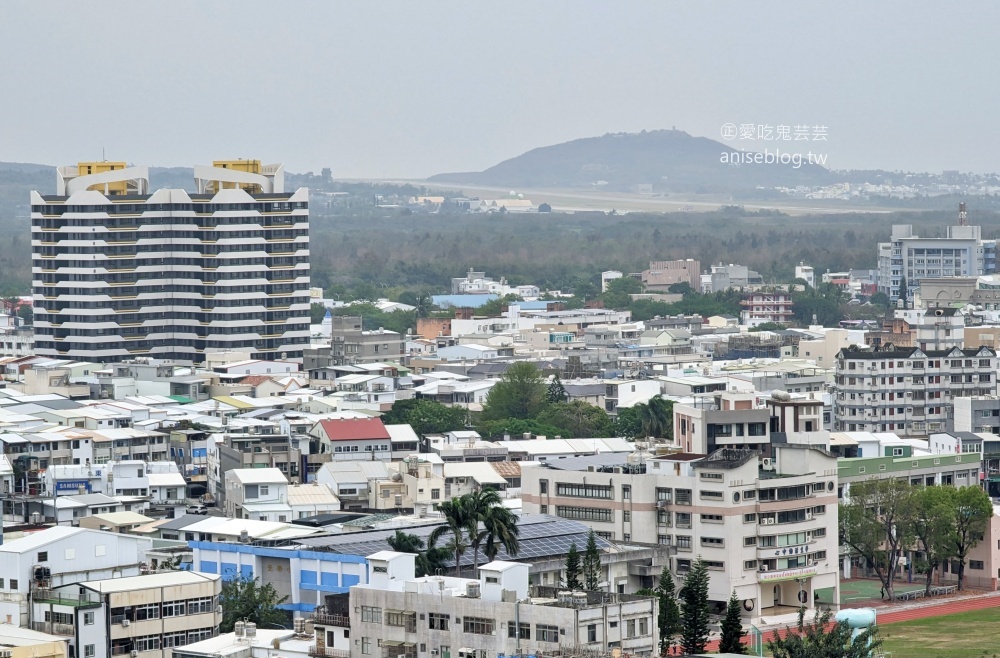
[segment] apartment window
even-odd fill
[[[700,540],[702,546],[713,547],[720,547],[724,546],[724,541],[722,538],[710,537],[701,537]]]
[[[138,621],[156,619],[160,618],[159,604],[149,604],[135,607],[134,612],[134,620]]]
[[[825,560],[827,556],[826,551],[818,551],[811,554],[810,558],[814,560]]]
[[[548,514],[548,505],[541,505],[540,508],[540,513],[543,514]]]
[[[48,561],[48,555],[47,551],[37,552],[37,558],[36,558],[38,563],[43,563]]]
[[[812,531],[812,538],[826,537],[826,528],[817,528]]]
[[[160,641],[161,639],[159,635],[151,635],[135,638],[133,641],[133,649],[140,652],[157,650],[160,649]]]
[[[723,571],[725,568],[724,562],[718,561],[710,561],[706,560],[704,563],[707,569]]]
[[[744,570],[756,570],[758,565],[756,560],[748,560],[744,562]]]
[[[744,546],[749,547],[757,545],[757,536],[748,536],[744,538]]]
[[[670,536],[668,535],[659,534],[657,537],[657,543],[661,545],[670,545]]]
[[[711,523],[724,523],[723,515],[709,514],[701,514],[700,517],[702,522]]]
[[[690,489],[675,489],[676,499],[676,503],[680,505],[691,505],[692,501],[692,493]]]
[[[515,622],[508,622],[508,638],[526,639],[530,640],[530,623],[521,623],[516,627]]]
[[[361,653],[364,655],[371,655],[371,639],[368,637],[361,637]]]
[[[450,615],[435,613],[428,613],[428,628],[434,630],[448,631],[449,627]]]
[[[632,619],[626,621],[626,638],[632,638],[636,637],[636,620]]]
[[[631,489],[630,485],[622,485],[622,494],[623,500],[630,500],[631,496]]]
[[[627,510],[626,509],[623,513],[623,521],[626,522],[631,522],[631,512]]]
[[[94,644],[87,644],[84,648],[84,654],[85,658],[93,658],[96,654],[96,649]]]
[[[590,485],[563,483],[557,483],[557,495],[567,497],[593,498],[610,500],[613,496],[613,490],[611,486]],[[623,497],[625,492],[625,488],[623,488]]]
[[[492,634],[494,629],[494,622],[492,619],[473,617],[465,617],[463,620],[463,632],[468,633],[487,635]]]
[[[381,609],[380,607],[366,606],[361,606],[362,618],[362,622],[380,623],[382,622]]]
[[[680,549],[690,549],[692,545],[691,536],[676,536],[677,547]]]
[[[568,519],[588,521],[613,522],[613,511],[609,509],[599,508],[591,508],[567,506],[557,506],[556,511],[557,516]]]
[[[536,641],[546,642],[550,642],[554,643],[559,642],[559,631],[558,626],[550,625],[536,624]]]
[[[431,489],[431,498],[432,500],[436,500],[440,499],[440,489]]]
[[[749,513],[743,515],[743,519],[744,523],[756,523],[756,513]]]
[[[587,627],[587,643],[597,643],[597,629],[596,624],[589,624]]]
[[[95,617],[94,612],[84,612],[84,625],[94,625],[95,621]]]
[[[717,500],[721,501],[723,498],[723,493],[716,491],[699,491],[700,498],[704,500]]]
[[[16,579],[10,579],[10,590],[15,591],[19,589],[19,581]]]
[[[643,617],[639,619],[639,635],[644,636],[648,634],[648,618]]]
[[[672,497],[672,490],[668,488],[656,488],[656,501],[670,501]]]
[[[627,542],[631,541],[631,534],[629,533],[624,533],[623,536],[623,541]]]
[[[269,485],[260,485],[259,488],[259,497],[263,497],[269,495]]]
[[[969,560],[969,568],[973,570],[984,570],[984,562],[977,560]]]
[[[214,611],[215,606],[213,597],[204,597],[196,599],[191,599],[186,602],[189,615],[210,613]]]
[[[700,478],[706,480],[723,480],[725,476],[721,473],[715,472],[704,472],[704,471],[700,473]]]
[[[162,617],[167,618],[180,616],[184,616],[186,606],[184,601],[175,601],[173,602],[164,602],[162,606]]]
[[[691,514],[689,513],[678,512],[676,515],[676,523],[677,527],[682,528],[690,528],[692,523],[691,518]]]
[[[548,480],[539,480],[539,490],[540,494],[547,495],[548,485]]]
[[[744,500],[752,500],[756,499],[756,490],[743,490],[743,496]]]

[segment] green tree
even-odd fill
[[[881,654],[882,640],[878,638],[875,626],[871,626],[852,638],[853,631],[848,625],[846,621],[834,622],[830,610],[823,610],[808,626],[804,622],[805,607],[800,609],[797,629],[786,629],[785,636],[775,633],[766,646],[774,658],[867,658]]]
[[[674,581],[668,567],[664,566],[660,576],[657,591],[657,595],[659,599],[659,609],[657,621],[660,639],[660,654],[666,654],[674,645],[676,636],[680,631],[681,626],[680,617],[680,611],[677,601]]]
[[[788,328],[783,324],[775,322],[765,322],[750,328],[748,331],[752,332],[767,331],[779,331]]]
[[[911,547],[913,538],[914,488],[907,482],[901,482],[895,478],[882,479],[872,478],[866,481],[851,483],[848,502],[839,507],[839,527],[841,539],[856,554],[871,564],[882,584],[885,592],[890,600],[894,600],[894,580],[903,552]]]
[[[686,280],[668,285],[668,292],[672,294],[680,294],[684,295],[691,294],[696,292]]]
[[[608,437],[614,434],[614,423],[604,410],[581,400],[571,402],[550,404],[538,414],[538,422],[558,428],[557,435],[567,438],[583,438]]]
[[[26,325],[31,325],[33,321],[33,307],[28,304],[21,304],[17,310],[17,316],[21,318]]]
[[[617,309],[628,309],[632,302],[631,295],[642,293],[644,289],[642,282],[632,277],[626,276],[608,282],[606,291],[600,297],[606,308]]]
[[[575,543],[572,543],[567,555],[565,567],[566,575],[565,583],[567,589],[575,591],[581,589],[580,574],[581,576],[581,565],[580,556]]]
[[[951,502],[950,487],[919,487],[914,493],[911,521],[912,533],[918,548],[924,557],[917,566],[917,571],[926,575],[925,594],[929,597],[934,572],[948,556],[951,548],[950,539]]]
[[[548,386],[546,394],[546,400],[550,403],[563,403],[567,401],[569,396],[562,383],[558,374],[556,374]]]
[[[384,424],[409,424],[420,437],[429,434],[437,434],[464,429],[467,417],[467,411],[459,407],[449,407],[431,399],[413,398],[394,402],[392,408],[381,416]]]
[[[540,436],[553,437],[562,433],[560,428],[537,420],[527,419],[506,418],[492,421],[482,421],[476,424],[476,430],[481,436],[489,438],[498,437],[509,435],[514,438],[519,438],[525,434]]]
[[[620,407],[614,422],[614,436],[623,437],[629,439],[635,439],[643,436],[642,431],[642,425],[638,410],[634,407]]]
[[[657,394],[645,403],[640,403],[634,406],[640,423],[643,437],[672,439],[673,435],[673,402]]]
[[[223,617],[220,628],[223,633],[232,632],[236,621],[245,620],[254,622],[260,626],[284,625],[287,617],[285,612],[276,607],[287,600],[287,596],[279,597],[278,593],[270,583],[261,585],[258,579],[239,576],[223,583],[220,600],[223,610]]]
[[[905,276],[901,278],[899,286],[897,299],[902,300],[904,309],[908,308],[908,292],[907,281]]]
[[[321,324],[327,311],[325,304],[313,302],[310,306],[310,320],[311,324]]]
[[[882,292],[876,292],[869,300],[870,303],[874,305],[884,307],[888,307],[891,303],[889,296]]]
[[[681,638],[680,645],[683,653],[691,655],[705,653],[709,635],[709,609],[708,598],[709,576],[703,560],[698,556],[685,578],[683,586],[680,591]]]
[[[474,555],[473,570],[477,570],[480,549],[482,546],[488,558],[493,560],[501,547],[511,556],[516,556],[518,548],[518,530],[516,516],[510,509],[504,506],[501,498],[495,489],[482,489],[465,495],[461,499],[466,519],[466,532]]]
[[[546,405],[546,386],[539,369],[530,362],[520,361],[510,365],[489,392],[480,417],[483,421],[514,418],[515,419],[526,419],[535,418]]]
[[[450,539],[446,547],[454,557],[457,575],[461,578],[462,570],[461,559],[469,545],[466,535],[466,530],[468,523],[468,513],[463,498],[455,497],[450,501],[446,501],[439,504],[438,508],[444,517],[445,523],[435,528],[428,538],[427,545],[431,548],[436,548],[438,540],[445,535],[450,535]]]
[[[734,589],[727,603],[725,615],[720,628],[721,634],[719,648],[719,653],[746,654],[747,650],[742,641],[746,633],[743,629],[741,614],[741,605]]]
[[[588,534],[588,539],[583,560],[582,568],[584,583],[584,589],[592,591],[597,590],[601,581],[602,571],[600,553],[597,546],[595,533],[592,528]]]
[[[387,542],[393,550],[399,552],[416,554],[415,567],[417,577],[436,574],[443,572],[443,562],[448,556],[448,550],[440,548],[431,548],[424,550],[424,541],[416,535],[405,533],[400,530],[396,530],[395,534],[387,538]]]
[[[498,297],[491,300],[481,306],[477,309],[477,314],[488,317],[496,317],[500,315],[506,307],[521,300],[520,297],[514,294],[509,294],[502,297]]]
[[[950,536],[951,554],[959,561],[958,589],[963,590],[966,562],[969,552],[982,541],[993,512],[992,502],[988,494],[978,486],[966,486],[959,488],[950,488],[952,519]]]

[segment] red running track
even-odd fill
[[[913,607],[878,613],[877,620],[879,626],[925,618],[942,616],[992,608],[1000,606],[1000,596],[984,596],[952,601],[945,601],[936,604]],[[763,640],[765,644],[777,635],[783,638],[787,633],[787,629],[768,630],[763,633]],[[718,651],[719,640],[711,640],[708,645],[706,651],[711,652]]]

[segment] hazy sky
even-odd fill
[[[611,132],[674,127],[718,140],[722,123],[827,125],[829,139],[821,146],[833,168],[996,171],[1000,139],[997,106],[1000,87],[1000,4],[992,1],[934,2],[880,2],[540,1],[447,2],[432,0],[382,1],[45,2],[4,0],[0,13],[0,160],[62,164],[100,156],[165,167],[206,163],[215,158],[256,157],[298,172],[329,166],[337,177],[421,177],[439,172],[481,169],[534,147]]]

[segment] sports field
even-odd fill
[[[1000,607],[881,625],[879,631],[884,642],[882,651],[894,658],[1000,658]]]
[[[874,599],[878,600],[881,596],[881,584],[879,580],[857,579],[842,580],[840,584],[840,604],[846,604],[862,602]],[[896,593],[900,594],[906,592],[925,589],[923,583],[914,583],[910,584],[896,582],[894,588]],[[832,603],[833,588],[817,589],[819,603]]]

